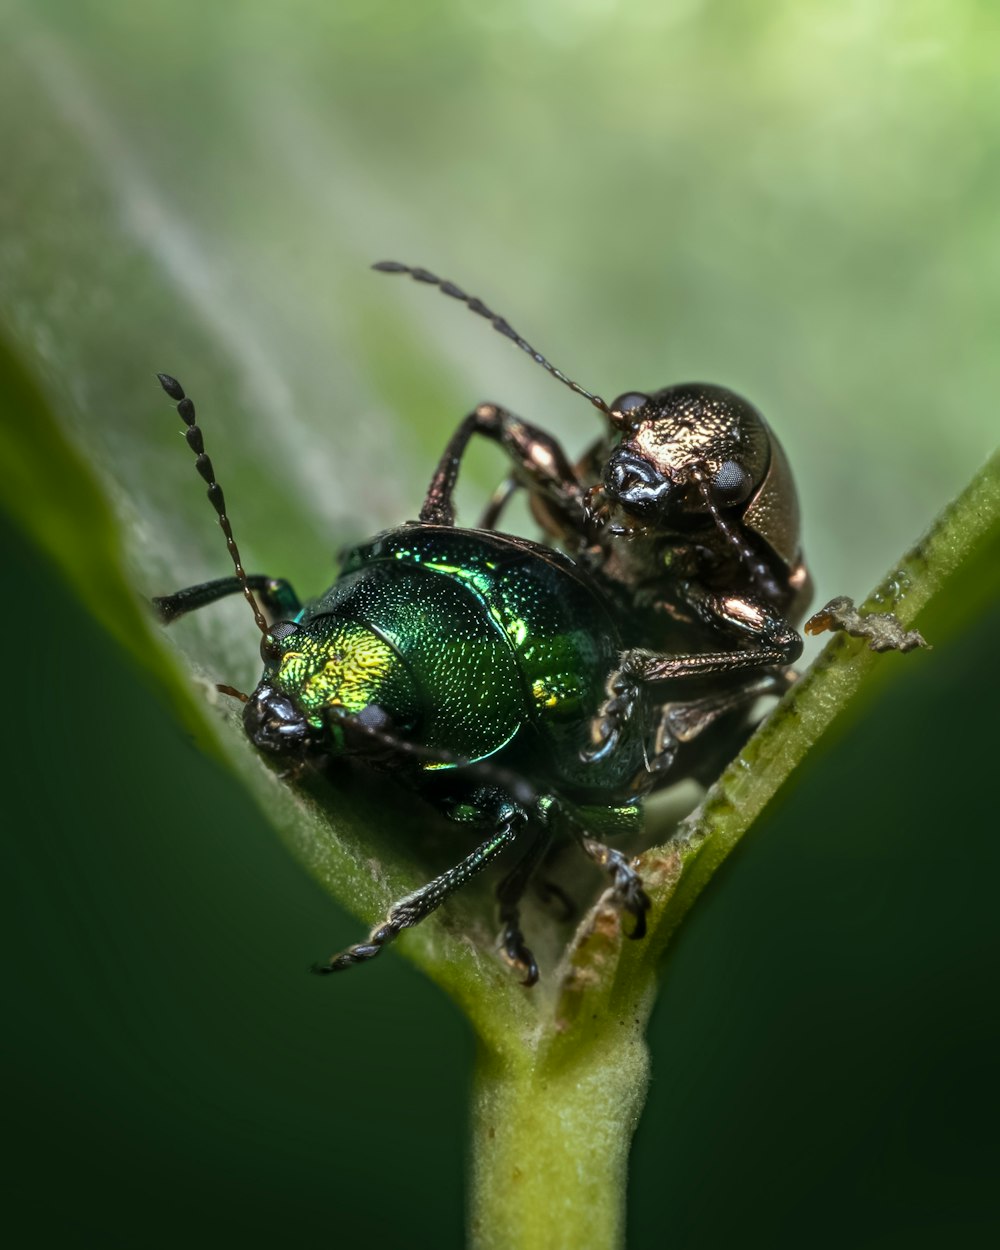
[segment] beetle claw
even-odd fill
[[[527,988],[537,983],[539,976],[538,964],[532,952],[525,943],[523,935],[516,923],[508,922],[503,935],[503,955],[508,964],[517,971],[524,974],[520,983]]]

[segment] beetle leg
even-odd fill
[[[606,684],[606,698],[592,724],[591,732],[593,745],[583,756],[591,762],[604,758],[615,750],[622,727],[632,713],[643,687],[687,677],[697,678],[744,673],[762,669],[787,669],[801,654],[803,644],[800,636],[784,617],[765,601],[753,596],[708,591],[691,582],[684,587],[683,601],[705,624],[739,637],[745,645],[726,650],[680,655],[670,655],[647,649],[632,649],[621,654],[619,668],[611,673]]]
[[[592,746],[581,752],[581,757],[588,763],[596,763],[610,756],[617,747],[622,730],[635,709],[641,695],[642,679],[633,673],[631,667],[626,663],[619,669],[612,671],[605,685],[606,699],[593,719],[590,728]]]
[[[745,645],[724,650],[678,656],[672,656],[645,649],[636,649],[623,653],[621,669],[635,680],[656,683],[686,677],[700,677],[739,673],[748,670],[788,666],[800,657],[803,645],[801,637],[786,619],[764,600],[748,595],[736,595],[704,590],[690,584],[686,589],[685,599],[705,623],[741,638]]]
[[[696,700],[672,702],[662,705],[658,740],[672,739],[676,743],[690,742],[698,737],[722,716],[749,704],[761,696],[784,694],[795,679],[794,670],[784,669],[779,672],[763,674],[731,689],[710,694]]]
[[[721,717],[766,695],[781,695],[795,678],[794,672],[785,664],[778,671],[752,676],[724,691],[685,701],[676,700],[661,704],[660,718],[647,768],[651,773],[662,774],[671,768],[679,745],[696,739]],[[702,657],[669,657],[650,652],[629,652],[624,655],[622,667],[611,674],[606,685],[607,697],[591,724],[592,747],[583,754],[587,762],[595,762],[608,756],[617,746],[622,729],[636,707],[645,684],[666,679],[655,675],[656,666],[682,664]],[[735,652],[710,656],[714,660],[743,653]],[[673,672],[669,676],[679,676],[684,674]]]
[[[508,476],[496,487],[486,507],[478,520],[477,529],[495,529],[500,516],[515,493],[521,488],[519,482],[512,476]]]
[[[374,928],[365,942],[356,944],[331,957],[327,964],[315,964],[312,971],[323,975],[344,970],[374,957],[403,930],[419,923],[439,906],[455,891],[476,875],[517,839],[527,820],[527,815],[523,809],[512,804],[506,804],[498,816],[494,829],[486,840],[461,862],[432,881],[394,904],[383,922]]]
[[[538,967],[531,950],[526,946],[519,922],[519,903],[534,873],[551,843],[552,831],[547,825],[538,825],[526,852],[497,888],[497,897],[499,905],[499,917],[503,925],[501,941],[504,956],[511,965],[524,974],[522,984],[529,987],[538,981]]]
[[[646,915],[651,905],[651,901],[643,888],[642,879],[630,860],[621,852],[589,836],[575,822],[571,822],[575,836],[588,857],[611,877],[614,900],[617,906],[633,915],[636,921],[628,937],[637,940],[644,937],[647,930]]]
[[[420,522],[445,525],[454,525],[453,495],[461,462],[470,439],[477,433],[497,443],[511,459],[517,479],[535,493],[539,493],[574,530],[584,526],[586,492],[578,479],[570,462],[557,442],[539,428],[529,424],[497,405],[485,403],[480,405],[463,420],[448,443],[433,477],[419,516]]]
[[[800,657],[803,645],[802,638],[782,613],[766,599],[748,594],[731,594],[706,590],[694,583],[688,583],[684,590],[686,601],[707,625],[730,634],[742,644],[738,648],[721,654],[717,661],[701,656],[684,657],[689,662],[669,675],[678,676],[705,673],[729,673],[744,669],[791,665]]]
[[[215,580],[185,588],[171,595],[152,598],[152,604],[161,622],[167,624],[190,612],[201,608],[231,595],[244,593],[243,583],[235,576]],[[259,595],[262,604],[273,619],[287,619],[296,616],[301,609],[301,605],[293,589],[286,580],[251,574],[246,580],[247,585]]]
[[[759,697],[781,696],[797,678],[792,668],[785,668],[776,673],[762,674],[730,689],[687,701],[672,701],[661,706],[659,721],[654,740],[654,750],[647,763],[649,772],[662,776],[671,768],[680,746],[698,740],[722,718],[750,707]],[[713,753],[696,768],[689,762],[687,767],[699,780],[704,772],[713,778],[739,750],[742,741],[738,731],[728,735],[721,757]],[[748,737],[754,725],[748,723],[744,734]]]
[[[562,922],[568,922],[574,915],[577,909],[576,904],[566,891],[556,883],[550,880],[537,882],[536,889],[537,896],[542,905],[550,907],[554,903],[558,904],[558,912],[555,918]]]

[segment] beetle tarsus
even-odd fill
[[[326,964],[317,963],[312,966],[311,971],[318,975],[325,975],[342,971],[373,958],[381,952],[383,944],[359,943],[330,958]]]
[[[647,929],[646,913],[651,906],[651,902],[645,892],[640,889],[639,894],[641,898],[637,899],[636,906],[625,908],[634,916],[635,922],[633,928],[625,935],[631,940],[640,940],[646,937]]]
[[[533,986],[538,981],[539,971],[533,954],[526,944],[520,927],[519,904],[532,877],[551,843],[552,829],[547,817],[547,809],[536,808],[536,820],[534,824],[534,836],[521,858],[497,887],[498,914],[502,923],[501,946],[505,958],[510,965],[523,974],[522,985]],[[526,814],[522,812],[523,821],[527,820]]]
[[[367,941],[353,945],[336,955],[332,956],[326,964],[315,964],[311,970],[320,975],[342,971],[376,957],[386,945],[397,937],[404,927],[417,922],[413,920],[407,920],[401,908],[397,904],[386,921],[371,932]]]
[[[539,972],[537,962],[531,950],[527,946],[518,923],[514,921],[507,924],[502,935],[501,943],[504,956],[513,969],[523,974],[520,984],[529,988],[538,982]]]
[[[605,687],[607,697],[592,722],[590,730],[592,745],[581,752],[581,758],[590,765],[610,757],[618,745],[623,727],[633,713],[640,696],[640,685],[627,663],[611,673]]]
[[[621,852],[585,835],[579,838],[581,845],[590,858],[610,876],[612,881],[612,892],[616,905],[633,916],[636,922],[628,935],[630,939],[638,940],[644,937],[647,931],[646,916],[651,906],[651,901],[643,886],[640,875],[628,858]]]

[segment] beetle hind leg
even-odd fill
[[[496,487],[487,505],[481,514],[477,522],[477,529],[496,529],[498,521],[510,501],[521,487],[518,481],[512,476],[508,476]]]
[[[699,738],[722,718],[742,709],[749,710],[758,698],[766,696],[781,696],[797,678],[793,669],[784,667],[759,674],[734,678],[731,687],[687,700],[672,700],[660,704],[656,712],[656,726],[647,761],[647,770],[661,782],[672,770],[680,746]],[[590,725],[591,746],[581,754],[587,763],[599,762],[613,752],[630,717],[634,715],[642,694],[643,678],[638,674],[627,657],[622,667],[611,674],[606,685],[606,698]]]

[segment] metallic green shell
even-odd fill
[[[490,532],[415,524],[381,534],[347,554],[339,580],[301,615],[300,624],[308,630],[323,629],[323,617],[358,622],[379,636],[401,657],[417,699],[419,717],[408,736],[474,761],[504,751],[503,763],[552,785],[567,797],[600,802],[633,794],[644,765],[642,733],[627,726],[621,745],[602,763],[585,764],[579,753],[590,744],[590,723],[606,697],[605,684],[623,646],[598,590],[570,559],[535,543]],[[380,696],[378,702],[397,722],[414,709],[393,707]],[[648,718],[639,715],[629,723],[643,726]]]

